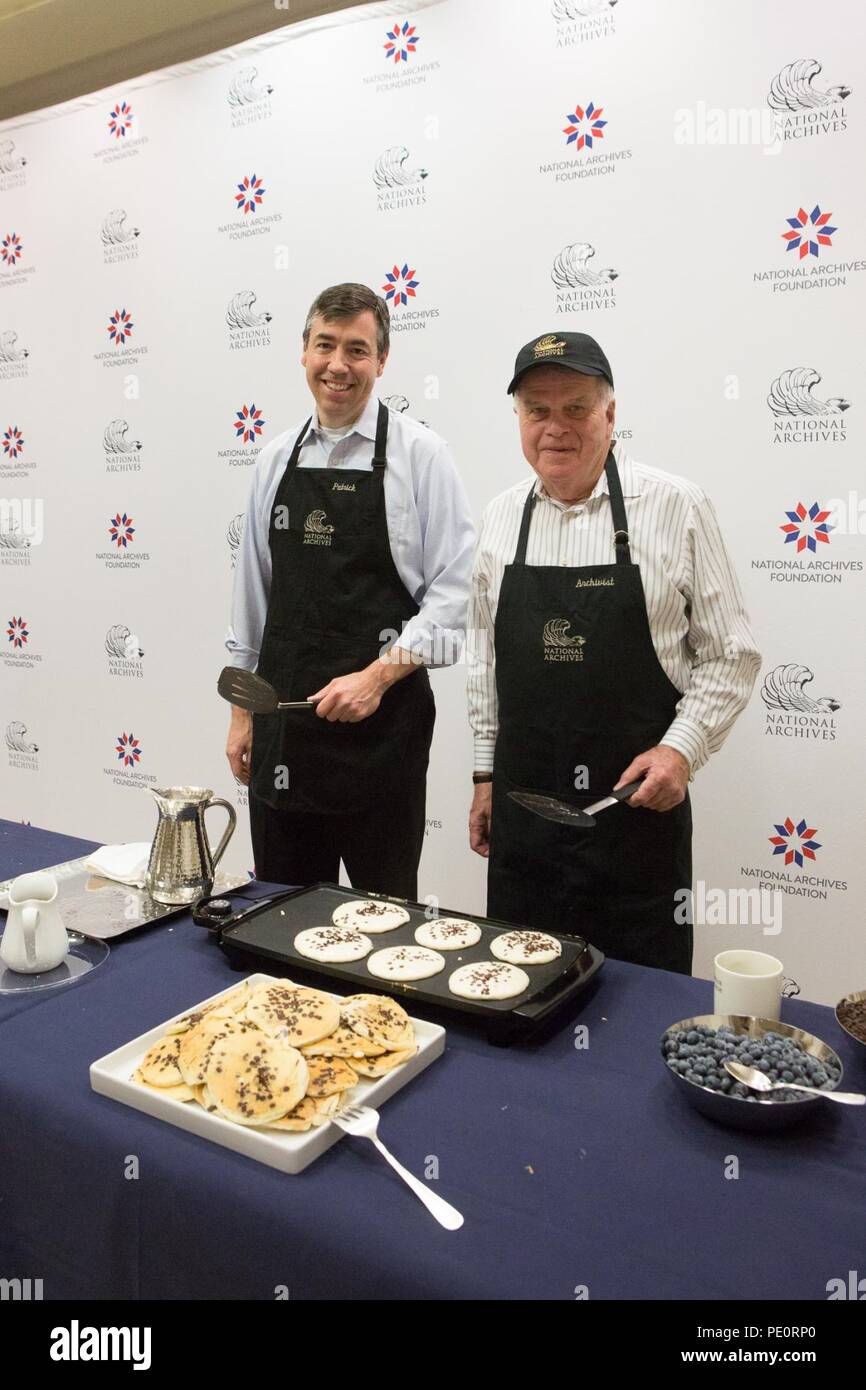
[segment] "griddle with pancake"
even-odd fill
[[[399,905],[409,913],[408,923],[373,937],[373,951],[386,947],[415,945],[415,929],[432,919],[430,905],[322,883],[286,891],[254,903],[242,899],[236,910],[230,894],[200,901],[192,911],[194,921],[211,931],[233,965],[246,969],[251,966],[278,974],[314,976],[334,987],[346,986],[346,992],[390,994],[414,1010],[426,1007],[441,1014],[460,1015],[464,1021],[474,1020],[486,1028],[491,1043],[507,1044],[535,1031],[575,1000],[597,974],[603,963],[604,955],[582,938],[548,933],[561,943],[561,955],[551,963],[522,967],[529,978],[529,988],[509,999],[466,999],[452,994],[447,981],[456,968],[492,959],[491,944],[496,936],[519,929],[516,925],[441,907],[434,916],[475,922],[482,931],[477,946],[441,952],[447,964],[439,974],[412,983],[383,979],[368,972],[365,959],[345,963],[319,962],[298,953],[293,944],[300,931],[332,926],[332,914],[339,905],[364,899]]]

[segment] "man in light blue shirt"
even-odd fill
[[[314,708],[253,717],[234,706],[226,751],[234,776],[250,786],[251,825],[257,875],[271,881],[291,883],[337,880],[341,859],[353,884],[402,897],[417,896],[417,868],[424,836],[426,772],[435,711],[426,668],[451,664],[461,657],[475,538],[468,502],[446,443],[425,426],[385,407],[372,393],[388,359],[388,311],[384,301],[362,285],[334,285],[317,297],[306,319],[301,360],[315,404],[312,416],[263,447],[256,465],[239,552],[227,646],[230,663],[256,671],[275,686],[282,701],[314,700]]]

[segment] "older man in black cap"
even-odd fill
[[[488,913],[529,927],[581,934],[609,955],[688,974],[692,956],[691,914],[683,910],[691,884],[691,812],[687,790],[690,776],[720,747],[750,695],[760,660],[710,501],[693,483],[639,464],[612,443],[615,409],[611,365],[597,342],[586,334],[550,333],[521,348],[511,383],[523,451],[534,476],[497,497],[486,510],[475,565],[470,622],[474,651],[469,680],[470,717],[475,737],[475,791],[470,819],[470,844],[489,860]],[[556,823],[533,814],[507,795],[524,788],[585,806],[636,780],[641,783],[624,808],[605,810],[591,830]]]

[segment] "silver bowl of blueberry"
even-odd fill
[[[820,1097],[797,1091],[755,1092],[733,1078],[724,1067],[725,1058],[762,1070],[772,1081],[793,1082],[820,1090],[837,1089],[842,1077],[842,1065],[834,1049],[804,1030],[776,1021],[747,1016],[702,1015],[687,1019],[668,1027],[661,1040],[661,1052],[669,1076],[694,1107],[711,1118],[743,1128],[766,1130],[784,1128],[815,1111],[813,1103]]]

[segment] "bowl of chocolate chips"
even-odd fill
[[[856,1041],[866,1046],[866,990],[847,995],[836,1005],[835,1014],[837,1021],[842,1029]]]

